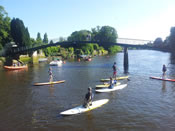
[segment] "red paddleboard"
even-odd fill
[[[10,70],[14,70],[27,69],[29,67],[26,65],[22,66],[4,66],[5,69]]]
[[[161,77],[151,77],[149,78],[154,79],[166,81],[170,81],[175,82],[175,79],[171,79],[165,78],[165,79]]]

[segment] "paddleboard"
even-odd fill
[[[96,85],[96,88],[105,88],[109,87],[110,84],[108,83],[101,85]],[[116,85],[120,85],[122,83],[118,82],[117,83]]]
[[[120,77],[116,77],[117,80],[128,79],[130,77],[128,76],[124,76]],[[106,78],[108,79],[102,79],[99,81],[103,82],[110,81],[110,78]],[[113,80],[115,79],[114,77]]]
[[[171,79],[165,78],[165,79],[161,77],[151,77],[149,78],[154,79],[166,81],[170,81],[175,82],[175,79]]]
[[[110,89],[111,88],[98,89],[94,91],[101,93],[104,92],[109,92],[119,90],[124,88],[128,85],[126,84],[121,84],[123,85],[114,86],[114,88]]]
[[[66,81],[64,80],[62,80],[60,81],[49,82],[41,83],[36,83],[33,85],[37,86],[48,85],[56,84],[63,83]]]
[[[110,99],[100,99],[102,100],[93,101],[91,106],[90,106],[86,108],[82,106],[84,105],[81,105],[72,109],[67,110],[60,113],[62,115],[71,115],[78,114],[92,110],[102,106],[102,105],[106,104],[109,100]]]

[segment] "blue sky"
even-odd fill
[[[114,27],[117,31],[119,37],[124,38],[142,39],[149,40],[153,40],[158,37],[162,37],[164,40],[169,34],[171,26],[175,26],[175,19],[174,15],[175,11],[175,0],[85,0],[24,0],[0,0],[0,5],[2,5],[8,13],[9,17],[14,18],[20,18],[24,23],[26,27],[28,27],[31,38],[36,38],[38,32],[40,31],[42,38],[45,32],[48,34],[48,38],[50,39],[69,36],[72,32],[84,29],[90,30],[97,26],[104,26],[106,25]]]

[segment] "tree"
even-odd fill
[[[96,38],[98,33],[100,32],[100,26],[95,27],[97,28],[92,28],[91,31],[92,32],[91,37],[92,40],[97,41],[99,39]]]
[[[79,30],[81,31],[76,31],[71,34],[68,38],[68,41],[83,41],[87,40],[87,35],[88,37],[90,33],[91,35],[91,32],[87,30]]]
[[[38,31],[36,41],[37,46],[38,46],[42,45],[42,41],[40,33]]]
[[[155,39],[154,43],[153,43],[155,47],[162,47],[163,46],[163,42],[162,38],[159,37]]]
[[[108,50],[110,54],[113,54],[118,52],[122,50],[123,49],[119,46],[113,45],[115,46],[110,46]]]
[[[95,39],[98,41],[103,42],[116,42],[117,36],[118,38],[117,32],[113,27],[107,26],[102,26],[98,33],[95,35]]]
[[[59,42],[61,42],[65,41],[65,38],[63,37],[59,37]]]
[[[117,31],[116,32],[115,28],[108,26],[103,26],[101,27],[97,26],[96,28],[92,28],[92,33],[91,37],[92,35],[92,40],[100,42],[111,42],[116,43],[117,36],[118,38]],[[100,43],[100,45],[104,47],[106,49],[110,49],[108,48],[112,45],[104,44]]]
[[[48,37],[46,32],[44,35],[43,43],[48,44]]]
[[[175,27],[172,27],[170,31],[169,41],[171,49],[174,53],[175,49]]]
[[[8,16],[8,14],[5,10],[3,6],[0,6],[0,49],[2,49],[5,44],[10,42],[12,39],[11,35],[10,34],[10,20],[11,20]]]
[[[18,18],[15,19],[14,17],[11,22],[11,34],[14,41],[19,47],[24,46],[29,46],[31,45],[30,36],[28,30],[28,28],[25,28],[23,21]]]
[[[31,42],[32,47],[36,42],[34,38],[31,38],[30,40]]]

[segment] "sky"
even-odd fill
[[[4,7],[8,14],[9,18],[18,18],[22,20],[24,24],[28,29],[31,37],[36,38],[39,31],[43,39],[44,33],[47,33],[49,39],[53,39],[61,37],[66,37],[70,36],[72,32],[82,30],[84,29],[89,30],[98,26],[110,26],[116,29],[119,38],[127,38],[149,40],[154,40],[158,37],[160,37],[164,40],[170,33],[170,28],[175,26],[175,0],[85,0],[24,0],[0,0],[0,5]]]

